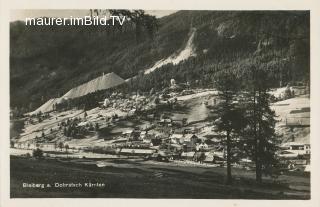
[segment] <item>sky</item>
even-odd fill
[[[63,17],[67,18],[74,17],[82,17],[90,14],[89,9],[87,10],[48,10],[42,9],[44,10],[12,10],[10,14],[10,21],[23,20],[28,17],[30,18],[35,17],[59,17],[63,18]],[[148,10],[145,12],[154,15],[159,18],[173,13],[177,11],[175,10]]]

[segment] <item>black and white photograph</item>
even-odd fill
[[[123,198],[146,199],[227,199],[269,200],[311,200],[311,158],[313,150],[310,140],[311,113],[310,94],[310,10],[165,10],[88,8],[84,9],[19,9],[10,11],[9,33],[10,135],[10,179],[10,198]]]

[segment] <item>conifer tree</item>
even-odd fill
[[[275,131],[275,126],[276,122],[275,117],[275,112],[270,109],[270,94],[268,93],[270,89],[268,78],[268,74],[266,71],[253,66],[247,73],[246,85],[247,91],[245,98],[246,117],[248,124],[246,132],[247,138],[248,138],[246,142],[249,155],[255,163],[256,167],[256,182],[261,183],[263,174],[270,175],[273,171],[274,167],[277,163],[276,154],[278,141],[278,137]]]
[[[219,93],[218,95],[220,100],[216,110],[216,121],[215,119],[216,130],[225,137],[225,141],[227,164],[227,184],[231,184],[232,182],[231,164],[236,160],[234,156],[234,146],[236,146],[237,139],[239,139],[240,131],[244,127],[243,116],[243,110],[239,107],[237,99],[238,99],[239,87],[239,81],[236,76],[227,70],[222,70],[216,74],[215,79],[215,86]]]

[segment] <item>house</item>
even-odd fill
[[[139,140],[140,138],[141,131],[139,130],[133,130],[130,137],[130,140]]]
[[[55,150],[57,147],[58,146],[54,143],[44,143],[40,145],[40,148],[46,151],[48,151]]]
[[[185,134],[182,139],[181,142],[182,143],[183,143],[189,142],[193,148],[194,147],[195,147],[197,142],[199,139],[197,135],[193,134]]]
[[[162,154],[158,153],[154,153],[151,155],[147,156],[148,161],[149,160],[152,160],[162,162],[168,162],[169,160],[167,156],[163,156]]]
[[[124,137],[130,137],[133,131],[134,130],[125,130],[127,131],[123,131],[122,134]]]
[[[202,161],[208,163],[213,163],[215,158],[215,154],[212,152],[205,152],[205,159]]]
[[[187,118],[182,118],[184,119],[180,119],[172,120],[172,124],[176,126],[181,126],[179,127],[187,125]]]
[[[145,143],[151,143],[152,142],[152,138],[153,139],[156,137],[152,134],[148,134],[147,131],[142,131],[140,135],[140,139]]]
[[[285,144],[281,146],[284,150],[285,151],[292,153],[294,153],[298,155],[310,155],[311,153],[311,151],[310,144],[301,143],[295,142],[288,142],[290,143],[285,143]]]
[[[159,149],[159,150],[164,151],[170,154],[171,153],[178,153],[182,150],[182,146],[178,144],[163,144]]]
[[[131,116],[135,114],[136,113],[136,109],[133,109],[129,111],[128,114],[128,115],[132,115]]]
[[[170,119],[160,119],[160,121],[158,123],[163,126],[168,125],[172,125],[172,120]]]
[[[191,142],[185,142],[181,145],[183,146],[183,150],[184,152],[188,152],[195,151],[195,144],[194,144]]]
[[[221,158],[225,158],[226,156],[224,151],[217,151],[219,152],[214,152],[214,156],[217,157]]]
[[[196,143],[196,150],[199,151],[207,150],[208,149],[208,145],[206,143],[202,142],[200,144]]]
[[[183,146],[183,150],[186,151],[192,151],[196,149],[196,143],[198,142],[199,138],[194,134],[179,134],[175,133],[170,136],[170,142],[174,144],[181,144]]]
[[[140,134],[140,139],[143,140],[148,134],[148,132],[146,131],[141,131]]]
[[[195,127],[180,127],[182,128],[175,129],[174,132],[178,134],[194,134],[199,132],[199,130]]]
[[[175,144],[180,144],[182,139],[184,135],[182,134],[172,134],[170,137],[171,142]]]
[[[294,153],[296,152],[291,152],[287,150],[284,150],[278,153],[278,157],[286,159],[297,159],[299,155],[300,154]]]
[[[153,114],[149,114],[148,113],[147,118],[152,119],[156,118],[155,117],[155,115]]]
[[[104,107],[108,107],[110,105],[111,101],[107,98],[105,99],[104,100],[103,105]]]
[[[195,152],[193,151],[189,152],[182,152],[181,154],[181,158],[187,160],[193,160],[194,158]]]
[[[219,149],[219,151],[213,150],[215,151],[205,152],[206,156],[209,156],[203,161],[206,162],[211,162],[211,161],[213,157],[213,163],[220,164],[221,164],[225,163],[226,159],[226,156],[224,150],[220,151]]]
[[[127,130],[123,132],[122,135],[129,141],[139,140],[140,138],[141,131],[139,130]]]
[[[311,172],[311,168],[309,163],[307,166],[306,164],[306,168],[305,166],[304,172],[306,172],[310,173]]]

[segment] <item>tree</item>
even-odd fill
[[[38,149],[33,150],[33,157],[38,158],[42,158],[43,156],[43,151],[41,149],[37,148]]]
[[[67,136],[67,131],[66,127],[64,127],[63,132],[64,135]]]
[[[68,152],[69,146],[67,143],[64,147],[65,147],[66,152]]]
[[[61,152],[63,150],[61,149],[65,146],[64,145],[61,141],[60,143],[59,141],[58,146],[60,149]]]
[[[155,105],[156,104],[159,104],[160,102],[159,96],[158,98],[157,96],[154,100]]]
[[[95,130],[98,131],[99,129],[99,124],[98,123],[99,122],[95,123]]]
[[[159,27],[157,18],[156,17],[152,15],[146,14],[144,10],[105,10],[91,9],[90,12],[91,16],[95,15],[98,16],[105,13],[109,12],[111,16],[112,15],[115,16],[126,17],[126,20],[131,22],[134,24],[135,28],[136,37],[136,41],[139,42],[139,41],[144,28],[151,39],[154,37],[154,34],[158,28]],[[121,33],[122,30],[122,26],[120,25],[115,25],[120,27],[118,27],[118,28]]]
[[[155,31],[157,30],[159,26],[157,21],[156,17],[151,15],[146,15],[145,13],[143,21],[144,20],[143,24],[145,27],[150,38],[153,39]]]
[[[273,172],[273,169],[277,162],[276,155],[277,146],[278,142],[278,137],[275,132],[275,112],[271,110],[270,105],[270,95],[268,92],[270,88],[269,84],[268,75],[266,71],[253,66],[248,72],[246,81],[247,85],[246,102],[246,107],[247,111],[246,118],[248,121],[248,126],[246,132],[247,136],[253,138],[248,138],[247,142],[249,151],[248,149],[249,156],[253,158],[256,166],[256,181],[261,184],[262,181],[262,173],[269,175]]]
[[[236,76],[229,71],[225,70],[217,73],[216,78],[215,86],[219,92],[219,97],[220,101],[217,107],[217,112],[216,117],[220,117],[215,120],[216,128],[217,131],[224,135],[226,139],[225,143],[226,147],[227,165],[227,184],[232,184],[231,163],[234,161],[232,149],[235,144],[235,138],[239,135],[241,130],[244,126],[242,109],[238,107],[237,102],[237,98],[239,86],[239,82]]]

